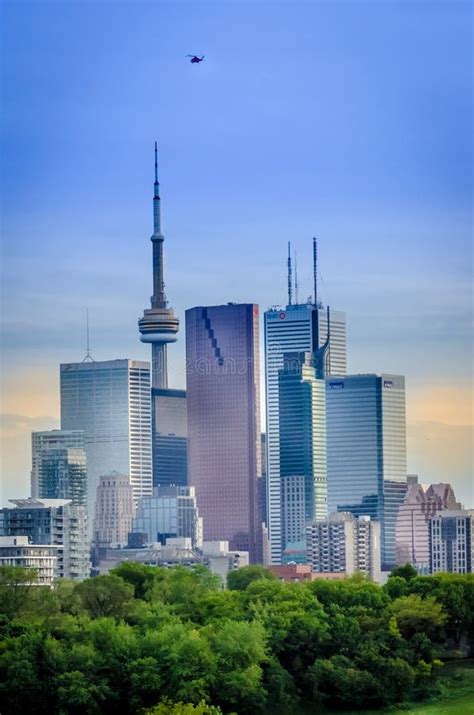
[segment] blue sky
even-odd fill
[[[425,480],[451,480],[466,502],[472,501],[471,403],[472,155],[472,20],[470,3],[421,1],[341,2],[45,2],[3,2],[3,123],[2,127],[3,261],[3,409],[6,428],[5,472],[9,483],[27,490],[29,433],[37,424],[54,424],[58,416],[58,363],[82,358],[85,350],[85,308],[90,308],[92,351],[97,360],[118,357],[148,358],[148,348],[139,344],[136,320],[148,302],[151,289],[153,142],[159,140],[167,293],[184,325],[184,310],[194,305],[235,301],[258,302],[262,308],[285,301],[285,244],[290,239],[298,253],[300,296],[311,293],[311,236],[318,235],[322,299],[348,312],[349,368],[352,372],[389,371],[406,374],[409,433],[409,466]],[[184,332],[170,354],[173,384],[183,386]],[[207,55],[204,63],[191,66],[185,56],[189,51]]]

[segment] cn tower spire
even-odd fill
[[[153,285],[153,294],[150,299],[151,309],[145,309],[143,316],[139,321],[139,330],[141,334],[140,341],[152,344],[152,388],[168,388],[167,365],[167,343],[176,341],[179,328],[179,322],[167,304],[164,288],[164,270],[163,249],[164,237],[161,231],[161,200],[159,191],[158,172],[158,154],[157,145],[155,141],[155,163],[153,209],[153,234],[151,238],[152,245]]]

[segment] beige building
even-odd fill
[[[365,516],[355,517],[347,512],[331,513],[328,519],[316,521],[307,525],[306,531],[307,559],[311,566],[313,572],[350,575],[359,572],[371,577],[375,581],[381,581],[381,563],[380,522]]]
[[[450,485],[445,483],[434,484],[427,487],[412,481],[409,485],[405,498],[399,509],[396,528],[396,552],[397,564],[402,565],[410,563],[421,573],[429,574],[429,520],[446,510],[460,510],[461,506],[456,500],[454,492]]]
[[[96,547],[117,546],[126,546],[128,541],[128,535],[132,530],[132,522],[135,512],[133,487],[130,483],[128,477],[117,473],[113,473],[100,478],[97,493],[94,528],[94,540]]]

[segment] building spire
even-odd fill
[[[158,157],[157,142],[155,142],[155,170],[154,193],[153,205],[154,225],[154,236],[164,238],[161,234],[161,202],[159,193],[158,170]]]
[[[291,251],[291,244],[292,243],[288,242],[288,247],[287,270],[287,274],[288,296],[288,305],[291,306],[292,304],[292,293],[293,289],[292,284],[292,274]]]
[[[317,238],[313,236],[313,304],[318,307],[317,284]]]

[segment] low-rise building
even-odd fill
[[[57,555],[58,547],[50,544],[30,544],[28,536],[23,535],[18,536],[0,536],[0,566],[11,566],[32,569],[36,572],[36,577],[33,585],[46,586],[52,586],[57,575]]]
[[[136,515],[133,519],[131,530],[133,534],[143,534],[147,544],[158,542],[164,545],[172,537],[185,538],[190,538],[193,548],[199,548],[202,544],[202,520],[199,516],[194,487],[174,486],[160,486],[153,488],[153,496],[144,496],[138,500]]]

